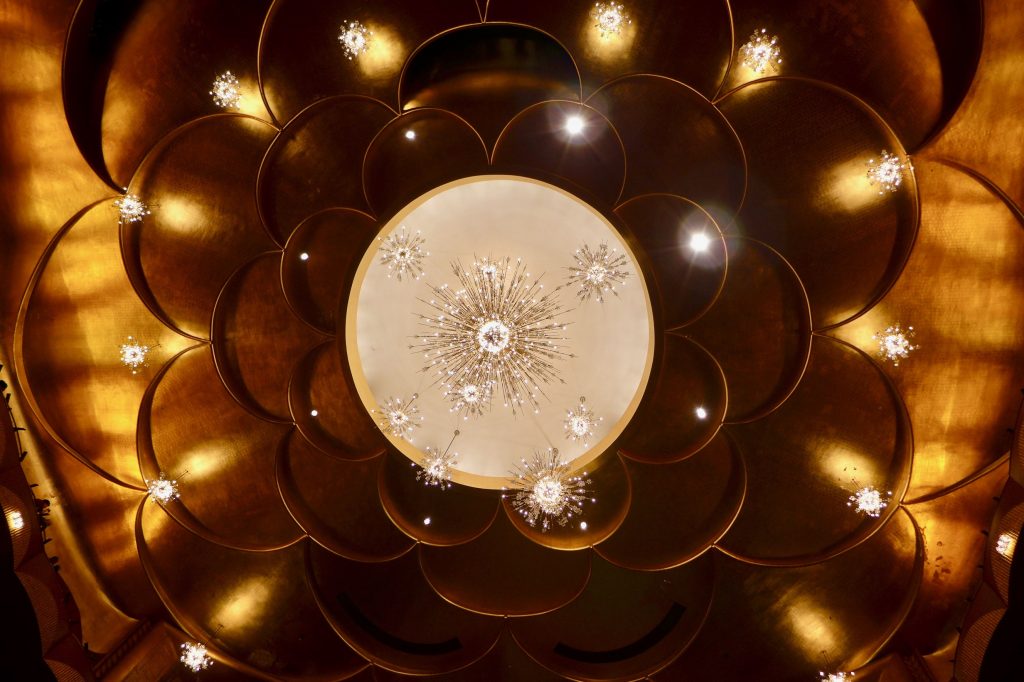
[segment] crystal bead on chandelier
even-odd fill
[[[597,2],[590,15],[595,21],[594,27],[598,29],[602,38],[620,34],[624,26],[631,24],[631,20],[626,12],[624,7],[621,3],[609,2]]]
[[[582,303],[593,297],[597,302],[603,302],[605,293],[617,294],[614,287],[623,285],[629,274],[624,268],[628,262],[627,257],[613,249],[609,250],[607,244],[603,243],[594,251],[586,243],[574,253],[575,264],[569,267],[568,283],[578,287],[577,296]]]
[[[121,223],[132,223],[141,222],[145,216],[150,215],[151,211],[137,194],[127,193],[122,197],[114,201],[113,205],[118,209]]]
[[[749,40],[739,50],[743,65],[760,75],[764,75],[768,70],[777,71],[782,62],[777,36],[769,36],[766,28],[762,28],[754,31]]]
[[[347,59],[351,60],[358,57],[363,54],[369,49],[372,33],[359,21],[355,20],[351,20],[342,23],[338,37],[339,42],[342,46],[343,52]]]
[[[878,343],[878,356],[892,362],[893,366],[899,366],[900,361],[907,358],[911,352],[921,347],[912,345],[911,339],[917,335],[912,325],[904,329],[897,323],[888,327],[882,332],[875,333],[872,338]]]
[[[241,91],[238,78],[229,70],[218,76],[213,82],[212,87],[209,93],[213,98],[214,102],[218,107],[226,109],[237,108],[241,98]]]
[[[860,489],[848,499],[847,506],[854,507],[855,511],[866,515],[875,518],[879,517],[882,511],[887,507],[892,495],[892,491],[888,491],[883,497],[883,493],[872,486],[868,486]]]
[[[458,261],[452,263],[452,270],[458,280],[458,287],[430,285],[433,297],[425,302],[432,310],[430,315],[420,315],[420,323],[425,329],[411,349],[423,353],[427,363],[423,370],[436,372],[436,381],[447,394],[451,387],[474,385],[478,387],[485,385],[501,392],[504,404],[515,412],[526,403],[537,409],[539,395],[544,393],[539,385],[561,380],[555,362],[572,357],[559,343],[564,342],[566,325],[555,319],[566,312],[555,291],[545,294],[539,278],[533,279],[520,259],[514,262],[508,257],[497,261],[477,260],[468,270]]]
[[[162,472],[157,480],[149,481],[147,487],[149,494],[160,503],[166,503],[179,498],[180,496],[176,480],[167,479]]]
[[[904,174],[912,170],[912,166],[906,157],[901,157],[897,154],[890,154],[887,150],[882,150],[880,159],[869,159],[868,164],[867,177],[871,185],[880,184],[879,195],[884,195],[885,191],[896,192],[902,184]]]
[[[418,398],[418,394],[414,393],[409,400],[393,396],[388,398],[380,410],[374,410],[379,428],[385,433],[411,442],[411,437],[415,428],[420,427],[424,417],[419,414],[419,409],[415,402]]]
[[[582,513],[582,509],[590,494],[588,488],[592,482],[584,471],[581,476],[570,475],[570,464],[560,461],[557,448],[550,448],[543,453],[536,452],[532,461],[522,460],[520,465],[511,474],[512,491],[502,496],[511,498],[511,503],[516,512],[532,527],[540,526],[541,532],[548,532],[553,522],[564,527],[573,517]],[[591,502],[597,501],[590,497]]]
[[[378,238],[381,243],[379,247],[380,263],[387,267],[389,279],[393,274],[398,281],[402,281],[403,277],[410,277],[414,280],[419,280],[424,273],[422,266],[423,259],[430,255],[423,247],[425,240],[419,231],[409,234],[403,225],[397,233],[393,233],[382,239]]]
[[[198,672],[211,666],[213,662],[209,655],[205,645],[198,643],[189,642],[181,644],[181,652],[180,661],[190,670],[194,672]]]
[[[586,398],[581,396],[576,406],[567,410],[567,415],[564,421],[565,437],[574,442],[582,441],[585,446],[589,446],[590,439],[594,434],[594,428],[604,419],[595,415],[593,411],[586,407]]]
[[[146,359],[151,347],[147,345],[141,344],[132,336],[128,336],[125,342],[120,347],[120,352],[119,356],[121,363],[130,369],[133,375],[137,374],[140,368],[146,366]]]

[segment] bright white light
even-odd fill
[[[697,418],[702,420],[707,418],[708,414],[707,410],[702,406],[698,406],[695,411]]]
[[[194,672],[198,672],[209,667],[213,661],[208,655],[206,646],[202,644],[189,642],[181,645],[181,652],[180,661],[189,669]]]
[[[571,135],[575,135],[579,134],[584,130],[585,124],[583,118],[577,115],[567,117],[565,123],[565,130]]]
[[[426,525],[430,525],[431,523],[431,517],[425,517],[423,520],[423,524]]]
[[[22,515],[20,511],[11,511],[9,518],[10,528],[15,531],[24,528],[25,523]]]
[[[1012,558],[1015,549],[1017,538],[1014,533],[1001,533],[997,539],[995,550],[1001,555],[1009,559]]]
[[[702,253],[707,251],[712,241],[708,235],[702,232],[700,232],[691,234],[689,246],[695,253]]]
[[[305,261],[309,260],[309,254],[306,252],[302,252],[299,256],[300,260]]]
[[[587,522],[584,521],[580,523],[580,529],[584,531],[587,530],[588,526]]]
[[[415,131],[411,130],[412,129],[406,131],[404,135],[406,139],[410,140],[414,140],[416,137]]]
[[[313,409],[312,411],[311,409],[310,415],[313,417],[317,417],[318,415],[318,411],[317,409]]]
[[[167,503],[180,497],[176,480],[168,479],[161,473],[159,479],[152,481],[148,481],[147,490],[153,498],[162,503]]]

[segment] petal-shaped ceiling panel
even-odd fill
[[[673,334],[662,336],[661,362],[656,364],[660,369],[657,375],[652,377],[644,400],[618,444],[622,454],[633,459],[655,463],[678,461],[698,451],[713,438],[720,426],[727,409],[727,392],[725,379],[719,366],[707,351],[692,341]]]
[[[336,329],[336,317],[343,296],[347,291],[360,259],[379,229],[377,222],[367,214],[349,209],[329,209],[311,216],[302,222],[289,238],[283,256],[281,277],[286,298],[297,314],[308,323],[326,333],[334,333]]]
[[[379,483],[381,500],[392,521],[407,534],[421,542],[433,545],[451,545],[464,543],[477,537],[489,527],[498,511],[500,497],[497,492],[455,484],[446,489],[428,485],[417,479],[417,472],[423,471],[407,458],[393,450],[389,450],[380,471]]]
[[[512,620],[511,631],[524,650],[540,663],[570,679],[601,680],[634,680],[658,670],[681,653],[698,632],[710,608],[714,586],[714,561],[709,555],[686,566],[665,572],[635,572],[620,568],[599,559],[594,560],[590,579],[584,592],[568,606],[548,614]]]
[[[917,147],[940,120],[944,88],[942,68],[932,33],[924,15],[928,10],[915,3],[906,3],[899,0],[881,0],[870,5],[821,3],[811,0],[730,0],[736,33],[736,47],[746,42],[754,31],[765,27],[770,35],[777,35],[783,59],[778,74],[816,78],[839,86],[870,103],[891,124],[906,148]],[[759,76],[737,60],[733,62],[727,88]]]
[[[623,77],[603,86],[587,99],[587,103],[605,115],[620,134],[626,151],[627,175],[623,198],[654,193],[676,194],[698,203],[723,225],[728,223],[742,203],[746,185],[746,164],[743,147],[729,122],[709,100],[688,86],[665,77],[650,75],[633,75]]]
[[[325,209],[346,207],[363,210],[368,208],[362,186],[362,166],[366,150],[380,129],[395,116],[395,112],[379,101],[355,95],[334,97],[320,101],[302,111],[284,127],[267,151],[257,182],[257,203],[266,225],[282,245],[297,225],[308,217]]]
[[[562,42],[575,57],[587,92],[591,92],[601,84],[623,73],[659,73],[685,82],[710,97],[716,92],[726,72],[732,45],[732,30],[729,3],[725,0],[656,0],[640,3],[630,3],[624,8],[629,22],[618,34],[603,35],[591,13],[596,3],[521,2],[516,0],[489,0],[486,17],[487,21],[508,21],[521,22],[546,30]]]
[[[16,329],[15,358],[27,401],[50,434],[71,453],[110,478],[143,487],[136,459],[131,453],[138,410],[148,379],[162,362],[194,342],[169,330],[139,301],[126,274],[120,254],[116,208],[105,202],[86,210],[57,233],[44,252],[28,286]],[[136,376],[120,362],[120,347],[129,335],[150,348],[146,365],[139,368]],[[97,418],[98,406],[102,406],[102,419]]]
[[[561,607],[572,600],[584,589],[590,573],[591,553],[587,551],[561,551],[540,546],[525,538],[513,525],[505,513],[500,513],[483,535],[466,544],[450,547],[419,546],[420,560],[426,579],[444,599],[467,610],[494,615],[528,615],[542,613]]]
[[[331,679],[344,678],[363,668],[366,662],[341,641],[323,618],[305,579],[304,547],[300,545],[273,552],[247,552],[228,549],[206,542],[183,529],[155,504],[145,504],[139,511],[136,523],[136,533],[141,561],[151,581],[171,615],[190,635],[226,653],[258,673],[277,676],[314,676]]]
[[[746,474],[743,461],[737,449],[725,434],[721,433],[694,456],[680,462],[669,464],[647,464],[626,460],[626,466],[632,486],[632,503],[625,521],[615,534],[595,548],[599,555],[618,565],[637,570],[659,570],[685,563],[710,547],[724,535],[739,512],[746,488]]]
[[[238,401],[256,413],[267,418],[290,421],[288,387],[296,361],[325,338],[292,314],[281,287],[280,272],[281,252],[270,252],[257,257],[235,272],[224,286],[216,304],[211,325],[214,357],[223,382]]]
[[[716,582],[734,587],[716,591],[709,618],[688,651],[653,679],[668,682],[679,679],[714,680],[754,679],[766,682],[814,678],[826,663],[822,651],[834,667],[849,671],[869,661],[886,643],[905,618],[917,593],[923,552],[917,531],[907,514],[898,513],[868,541],[849,552],[819,564],[795,568],[752,566],[721,557],[716,566]],[[722,641],[744,642],[723,652]],[[737,617],[741,613],[758,613],[758,618]]]
[[[434,107],[448,110],[467,120],[490,148],[503,128],[516,114],[532,104],[548,100],[579,100],[581,94],[578,70],[571,56],[560,43],[547,34],[526,26],[500,23],[461,27],[441,34],[419,48],[410,58],[403,71],[398,95],[402,111],[423,107]]]
[[[867,177],[868,163],[884,150],[903,155],[902,146],[882,119],[864,103],[832,85],[810,80],[782,78],[751,83],[729,94],[719,105],[742,139],[752,179],[743,209],[729,232],[748,234],[776,248],[794,267],[808,291],[816,330],[854,317],[878,299],[896,279],[908,256],[918,226],[918,196],[913,174],[907,174],[898,192],[892,193],[871,185]]]
[[[147,480],[155,480],[163,473],[179,482],[181,498],[167,504],[167,513],[200,535],[209,528],[208,538],[232,547],[271,548],[294,543],[302,534],[282,502],[274,480],[277,445],[287,428],[254,417],[235,402],[220,382],[209,348],[199,347],[178,356],[152,385],[141,405],[138,430],[140,467]],[[239,500],[239,487],[245,487],[244,500]]]
[[[309,352],[296,366],[289,387],[289,403],[294,420],[303,436],[316,447],[324,452],[346,459],[364,459],[379,455],[384,449],[385,441],[357,395],[351,377],[343,366],[335,342],[329,341]]]
[[[406,553],[415,544],[394,526],[382,508],[377,490],[378,471],[382,461],[381,457],[363,461],[345,461],[323,454],[293,432],[282,444],[278,457],[277,481],[281,494],[291,513],[313,539],[334,553],[356,561],[373,562],[385,561]]]
[[[238,78],[242,92],[238,110],[269,119],[261,100],[256,79],[256,47],[263,15],[270,0],[232,0],[210,4],[201,0],[186,0],[175,4],[147,2],[130,9],[131,19],[122,35],[109,38],[117,47],[113,54],[107,81],[96,86],[97,96],[102,97],[103,107],[101,128],[104,158],[114,180],[125,186],[144,155],[167,133],[190,119],[219,111],[210,93],[216,77],[229,70]]]
[[[626,222],[640,246],[653,276],[655,293],[660,302],[663,329],[672,329],[697,318],[713,304],[725,281],[728,267],[727,246],[715,221],[703,208],[684,198],[666,194],[637,196],[616,208],[616,214]]]
[[[628,512],[631,502],[631,488],[626,466],[614,450],[609,450],[585,470],[575,474],[587,481],[587,497],[582,504],[582,512],[569,519],[564,527],[552,521],[548,530],[529,525],[515,509],[511,498],[506,497],[503,502],[506,512],[513,523],[526,537],[543,546],[568,550],[589,547],[601,542],[616,532]]]
[[[327,96],[349,93],[368,94],[393,106],[404,62],[419,45],[433,36],[454,26],[478,22],[481,17],[473,0],[440,0],[412,3],[399,0],[312,4],[298,0],[277,0],[267,15],[260,46],[260,71],[265,97],[271,111],[282,122],[289,120],[307,105]],[[349,60],[339,40],[343,25],[357,20],[371,32],[366,51]]]
[[[606,118],[593,108],[576,102],[543,102],[527,108],[510,121],[497,140],[492,157],[497,172],[519,172],[557,183],[571,190],[580,190],[609,206],[615,205],[622,192],[625,179],[625,153],[618,133]]]
[[[711,351],[725,374],[729,397],[728,421],[751,421],[766,414],[783,402],[797,386],[809,358],[811,343],[811,313],[806,293],[795,271],[775,250],[760,242],[744,238],[726,239],[730,267],[724,288],[707,313],[679,331],[698,342]],[[757,333],[737,333],[736,320]]]
[[[416,679],[440,682],[480,682],[481,680],[509,682],[562,682],[565,678],[542,667],[526,654],[508,631],[504,630],[490,652],[480,660],[464,669],[436,676],[431,675],[419,677]],[[383,670],[377,670],[376,681],[381,682],[407,682],[409,677]]]
[[[914,426],[915,463],[910,494],[911,498],[946,487],[982,468],[1010,449],[1011,436],[1005,429],[1014,423],[1021,388],[1024,384],[1024,365],[1019,360],[1024,349],[1024,308],[1018,303],[1024,295],[1024,231],[1019,209],[1007,205],[997,189],[949,165],[923,160],[918,162],[922,203],[921,226],[913,254],[899,280],[883,301],[869,313],[832,333],[872,353],[879,348],[871,336],[896,322],[915,328],[914,345],[921,346],[895,368],[888,364],[886,370],[903,395]]]
[[[875,364],[856,349],[827,337],[815,337],[807,370],[797,390],[773,414],[752,423],[727,427],[742,452],[748,473],[748,486],[741,513],[720,545],[729,552],[749,560],[771,563],[805,563],[830,556],[864,540],[896,509],[909,480],[912,443],[909,424],[899,394]],[[879,520],[861,515],[847,504],[850,495],[866,485],[895,495]]]
[[[466,121],[451,113],[437,109],[418,109],[402,115],[382,129],[367,150],[363,165],[363,181],[367,200],[377,216],[390,216],[408,202],[435,187],[458,178],[485,173],[488,167],[488,153],[480,136]]]
[[[321,609],[338,633],[350,646],[376,665],[392,671],[418,675],[451,672],[479,660],[493,647],[503,627],[503,619],[475,614],[452,605],[441,598],[424,579],[415,552],[383,564],[369,564],[345,560],[313,545],[309,552],[309,578]]]
[[[259,253],[275,247],[262,226],[252,194],[261,158],[277,130],[258,119],[235,115],[218,115],[201,119],[177,129],[146,157],[131,184],[130,191],[142,197],[153,211],[143,222],[124,225],[124,249],[126,262],[140,292],[151,295],[153,305],[182,330],[194,336],[208,338],[213,307],[225,281],[241,265]],[[231,176],[237,181],[222,184],[221,177]]]

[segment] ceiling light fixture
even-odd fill
[[[782,62],[780,49],[777,44],[778,40],[777,36],[769,36],[766,28],[762,28],[754,31],[747,43],[741,46],[739,52],[743,65],[760,75],[764,75],[769,69],[777,71]]]
[[[620,3],[610,2],[611,3],[600,2],[595,4],[591,14],[596,23],[594,25],[600,32],[602,38],[620,34],[624,26],[631,24],[631,20],[625,10],[624,6]]]
[[[588,487],[592,482],[584,471],[581,476],[570,476],[570,464],[560,461],[557,448],[550,448],[544,453],[536,452],[532,461],[522,460],[520,466],[511,473],[513,491],[504,496],[511,495],[512,506],[532,528],[539,524],[542,532],[548,531],[553,522],[563,527],[575,516],[581,514],[583,505],[589,497]],[[597,501],[590,497],[592,503]]]
[[[855,494],[849,497],[847,505],[855,508],[856,512],[875,518],[879,517],[881,512],[887,507],[892,495],[891,491],[886,492],[884,498],[882,493],[871,485],[858,490]]]
[[[160,503],[166,503],[178,499],[180,495],[176,480],[169,479],[161,472],[159,478],[153,481],[149,481],[147,486],[149,494]]]
[[[425,302],[434,310],[431,315],[419,315],[426,332],[417,336],[419,343],[411,346],[411,350],[422,351],[428,363],[422,371],[436,370],[437,380],[449,395],[453,386],[488,386],[500,388],[505,405],[515,411],[527,402],[537,410],[538,394],[544,394],[539,384],[560,381],[556,361],[573,356],[558,344],[565,341],[566,324],[555,319],[565,312],[555,291],[542,295],[544,287],[539,278],[532,280],[520,258],[514,263],[507,257],[498,261],[475,261],[468,271],[457,261],[452,263],[452,270],[458,280],[458,287],[430,285],[434,297]]]
[[[578,115],[573,115],[566,118],[564,127],[567,133],[574,136],[579,134],[585,129],[585,123],[583,118]]]
[[[342,46],[343,52],[347,59],[351,60],[358,57],[363,54],[369,49],[371,40],[372,32],[368,30],[360,21],[354,20],[342,22],[338,39]]]
[[[141,200],[139,196],[131,193],[127,193],[122,197],[114,201],[113,205],[118,209],[121,223],[130,223],[141,222],[145,216],[150,215],[151,212],[146,204]]]
[[[482,381],[471,381],[456,385],[444,384],[443,396],[452,401],[451,412],[461,412],[464,419],[481,416],[490,409],[492,397],[492,382],[484,380]]]
[[[1011,559],[1014,552],[1017,541],[1017,535],[1010,532],[1004,532],[999,535],[996,542],[995,547],[996,552],[1008,559]]]
[[[701,253],[705,252],[709,249],[712,239],[705,232],[696,232],[691,234],[689,242],[689,248],[696,253]]]
[[[390,234],[385,239],[377,238],[381,243],[379,247],[380,263],[387,267],[389,279],[393,273],[397,280],[401,282],[403,277],[410,277],[414,280],[419,280],[424,273],[422,266],[423,259],[431,254],[423,249],[425,240],[419,231],[409,234],[403,225],[398,232]]]
[[[241,96],[239,81],[235,75],[229,70],[220,75],[214,80],[211,91],[209,93],[217,106],[226,109],[236,108],[240,102]]]
[[[603,418],[597,416],[585,406],[586,397],[581,396],[577,405],[573,408],[567,410],[567,415],[564,421],[565,437],[573,442],[582,441],[585,447],[589,446],[589,441],[593,434],[594,427],[601,422]]]
[[[628,261],[626,255],[617,253],[617,249],[609,250],[607,244],[603,243],[594,251],[586,244],[574,252],[575,265],[569,267],[568,283],[579,287],[576,295],[582,303],[592,298],[603,304],[605,293],[616,295],[615,286],[623,286],[630,273],[624,269]]]
[[[125,342],[120,347],[120,360],[122,364],[131,369],[133,375],[137,374],[140,368],[147,366],[146,359],[151,347],[147,345],[141,344],[132,336],[128,336]]]
[[[382,431],[395,437],[410,441],[414,429],[420,427],[424,418],[419,413],[419,408],[414,404],[419,395],[415,392],[408,401],[394,396],[390,397],[386,400],[382,409],[373,411],[378,417],[376,422]]]
[[[310,256],[307,252],[301,252],[299,256],[300,260],[304,261],[308,261]]]
[[[913,169],[908,157],[901,157],[897,154],[891,154],[884,149],[879,160],[873,158],[868,161],[867,179],[872,186],[876,184],[880,185],[879,195],[883,195],[885,191],[896,192],[902,183],[904,174]]]
[[[194,672],[198,672],[207,668],[213,663],[212,659],[208,656],[207,648],[202,644],[198,643],[189,642],[181,644],[181,652],[180,661],[190,670]]]
[[[832,673],[818,672],[822,682],[842,682],[851,679],[855,676],[855,672],[836,672]]]
[[[446,490],[452,486],[451,478],[452,470],[458,462],[458,453],[449,452],[453,443],[460,433],[457,429],[444,452],[432,446],[426,448],[427,455],[424,459],[422,465],[416,473],[416,480],[430,487],[437,487],[442,490]],[[429,523],[429,518],[424,522]]]
[[[405,139],[410,140],[415,140],[416,138],[416,131],[414,130],[406,130],[405,133]]]
[[[12,531],[21,530],[25,525],[24,519],[20,511],[14,510],[9,515],[9,524]]]
[[[913,326],[909,326],[904,330],[899,323],[888,326],[883,332],[876,332],[872,337],[878,344],[878,356],[892,362],[893,366],[899,366],[900,360],[906,359],[910,353],[921,346],[911,345],[911,339],[917,335]]]
[[[707,418],[708,414],[707,410],[703,406],[699,406],[695,409],[695,413],[697,418],[702,420]]]

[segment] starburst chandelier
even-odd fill
[[[342,46],[343,52],[347,59],[351,60],[358,57],[364,53],[369,49],[372,33],[360,21],[354,20],[342,22],[338,39]]]
[[[916,334],[913,326],[909,326],[904,330],[899,323],[888,326],[884,331],[875,333],[872,338],[878,343],[878,356],[892,362],[893,366],[899,366],[900,360],[906,359],[910,353],[921,346],[912,345],[911,340]]]
[[[624,7],[621,3],[609,2],[600,2],[595,4],[591,14],[595,22],[594,26],[599,30],[602,38],[620,34],[624,26],[631,24],[631,20],[626,12]]]
[[[593,435],[593,428],[604,419],[596,416],[585,404],[586,400],[582,395],[577,405],[573,408],[567,410],[567,415],[564,421],[565,436],[574,442],[582,441],[585,447],[589,445],[590,439]]]
[[[609,250],[607,244],[603,243],[594,251],[586,244],[574,252],[575,264],[569,267],[569,284],[578,286],[577,296],[581,302],[585,302],[592,297],[599,302],[603,302],[606,292],[618,296],[615,287],[623,285],[629,274],[624,268],[628,262],[627,257],[613,249]]]
[[[891,154],[883,149],[880,159],[869,159],[868,164],[867,177],[871,185],[880,184],[879,195],[883,195],[886,191],[896,192],[902,183],[904,174],[913,169],[907,157],[902,158],[896,154]]]
[[[514,490],[510,493],[512,506],[532,528],[539,525],[542,532],[548,531],[553,522],[563,527],[575,516],[581,514],[583,505],[589,497],[588,487],[592,482],[584,471],[581,476],[571,476],[569,464],[561,461],[556,448],[550,448],[543,453],[536,452],[532,461],[522,460],[520,465],[511,474],[511,484]],[[597,501],[590,497],[591,502]]]
[[[25,525],[23,516],[20,511],[15,510],[10,513],[8,521],[11,530],[15,531],[23,529]]]
[[[122,197],[114,201],[113,205],[118,209],[121,223],[130,223],[141,222],[145,216],[150,215],[151,211],[137,194],[127,193]]]
[[[418,470],[416,474],[416,480],[422,482],[425,486],[436,487],[445,490],[452,486],[451,480],[452,470],[458,462],[458,452],[451,452],[451,445],[460,433],[457,429],[447,448],[443,451],[431,446],[426,448],[427,455],[423,460],[422,466]]]
[[[422,261],[429,253],[422,248],[426,241],[418,230],[410,235],[403,225],[397,233],[393,233],[382,239],[378,238],[381,243],[379,249],[381,264],[387,267],[389,279],[393,274],[399,282],[404,277],[411,277],[418,281],[423,274]]]
[[[1005,532],[999,535],[996,542],[995,547],[996,552],[1009,559],[1012,558],[1017,541],[1017,537],[1015,533]]]
[[[777,36],[769,36],[766,28],[762,28],[754,31],[749,40],[739,50],[743,65],[760,75],[764,75],[768,70],[777,71],[782,62]]]
[[[819,672],[821,682],[844,682],[851,679],[855,676],[855,672],[832,672],[834,673]]]
[[[162,471],[158,480],[149,481],[147,486],[149,494],[160,503],[166,503],[180,497],[176,480],[166,478]]]
[[[239,81],[235,75],[229,70],[218,76],[214,81],[211,89],[209,93],[218,107],[229,109],[238,107],[241,97],[241,93]]]
[[[146,359],[151,347],[147,345],[141,344],[132,336],[128,336],[125,342],[120,347],[120,353],[119,355],[121,363],[130,369],[133,375],[137,374],[140,368],[146,366]]]
[[[572,357],[559,343],[564,342],[566,325],[555,318],[565,313],[555,290],[544,295],[540,278],[532,279],[521,260],[475,261],[468,271],[457,261],[451,265],[460,287],[430,285],[434,297],[425,302],[433,309],[430,315],[419,315],[426,332],[417,336],[418,342],[411,349],[423,352],[428,363],[422,371],[434,370],[442,387],[475,386],[487,385],[501,390],[504,404],[515,410],[527,402],[536,409],[538,394],[544,394],[539,385],[561,380],[555,362]]]
[[[882,511],[887,507],[892,495],[890,490],[884,495],[878,490],[872,486],[868,486],[860,489],[853,495],[848,498],[847,506],[854,507],[856,512],[875,518],[879,517]]]
[[[190,670],[194,672],[198,672],[211,666],[213,662],[209,656],[206,648],[203,644],[197,643],[190,642],[181,644],[181,652],[180,661]]]
[[[415,392],[409,400],[392,396],[387,399],[381,409],[374,410],[379,428],[385,433],[411,442],[414,429],[420,427],[423,420],[415,403],[419,396]]]
[[[464,419],[481,416],[491,407],[492,393],[492,382],[485,380],[469,380],[456,385],[444,384],[444,397],[452,402],[451,411],[461,413]]]

